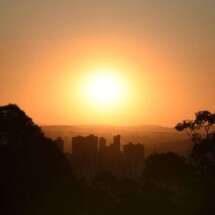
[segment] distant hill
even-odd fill
[[[60,136],[64,139],[65,143],[65,152],[71,152],[72,149],[71,144],[71,140],[73,136],[94,134],[96,135],[105,137],[110,144],[112,141],[112,136],[119,134],[122,136],[122,145],[131,142],[137,143],[141,143],[145,145],[147,155],[148,154],[154,152],[162,152],[171,151],[176,152],[182,154],[189,153],[191,146],[191,142],[185,134],[180,133],[171,128],[151,125],[135,126],[90,126],[86,125],[82,126],[62,126],[55,125],[51,126],[42,126],[43,131],[48,137],[53,138]]]

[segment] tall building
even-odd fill
[[[98,171],[104,171],[108,169],[108,161],[107,163],[108,157],[108,147],[106,141],[107,140],[103,137],[100,137],[99,140],[99,145],[98,160]]]
[[[123,149],[124,149],[124,156],[125,166],[124,172],[126,176],[134,179],[138,179],[141,178],[142,175],[144,170],[145,162],[145,152],[144,145],[143,145],[139,143],[137,144],[130,143],[126,145],[125,145]]]
[[[106,151],[107,147],[106,143],[106,139],[104,137],[100,137],[99,140],[99,152],[102,152]]]
[[[73,167],[77,175],[82,178],[82,177],[88,179],[86,180],[91,180],[95,175],[97,170],[98,156],[98,137],[94,135],[90,135],[86,137],[81,136],[73,137],[72,140],[72,151],[73,163]]]
[[[75,136],[77,137],[73,137],[72,140],[72,153],[74,157],[78,157],[81,156],[82,152],[83,154],[83,149],[81,148],[84,148],[84,137],[80,136]]]
[[[110,153],[114,156],[118,156],[121,152],[121,148],[120,150],[121,146],[120,139],[121,139],[120,135],[116,135],[118,136],[114,136],[113,141],[112,145],[111,143],[109,147]]]
[[[59,138],[56,138],[55,142],[59,150],[63,153],[64,151],[64,141],[61,137],[57,137]]]
[[[114,136],[113,140],[113,144],[116,150],[119,151],[120,151],[121,137],[120,135],[115,135],[117,136]]]
[[[113,172],[116,176],[120,176],[121,175],[122,159],[121,149],[121,145],[120,141],[121,139],[120,135],[116,135],[118,136],[114,136],[113,141],[113,143],[109,145],[108,150],[108,158],[109,170]]]

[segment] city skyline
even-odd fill
[[[108,145],[105,137],[100,137],[92,134],[87,136],[78,136],[72,137],[72,147],[70,151],[71,152],[67,152],[67,159],[69,159],[73,168],[73,170],[76,176],[81,179],[85,179],[88,183],[93,181],[99,173],[108,172],[119,178],[130,178],[134,180],[140,180],[145,166],[145,148],[143,144],[139,143],[135,143],[130,142],[124,145],[121,145],[121,135],[117,135],[113,136],[113,140]]]

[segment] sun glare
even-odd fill
[[[105,109],[110,108],[110,106],[115,106],[119,104],[123,96],[123,86],[122,81],[117,75],[114,71],[102,70],[98,70],[90,75],[87,79],[86,82],[86,92],[87,100],[92,104],[95,106]]]

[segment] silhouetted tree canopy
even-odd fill
[[[25,114],[25,112],[18,108],[19,107],[13,104],[8,105],[0,107],[0,144],[3,145],[7,145],[23,143],[39,141],[37,140],[44,138],[44,136],[41,130],[37,125],[33,123],[32,119]]]
[[[179,131],[186,131],[189,136],[191,136],[194,143],[198,143],[201,139],[208,138],[211,130],[215,124],[215,114],[205,110],[206,111],[200,111],[195,114],[195,119],[193,120],[185,120],[179,123],[175,126],[175,129]],[[204,132],[205,134],[202,133]]]
[[[183,182],[185,178],[188,174],[190,170],[184,158],[184,157],[178,155],[170,152],[169,153],[155,154],[150,155],[147,159],[146,161],[144,173],[144,178],[151,181],[160,186],[178,186]]]
[[[212,113],[206,110],[202,111],[200,111],[195,114],[195,119],[193,120],[186,120],[177,124],[175,128],[179,131],[186,131],[191,138],[194,144],[192,150],[192,156],[193,160],[196,164],[200,165],[201,173],[205,175],[205,171],[210,167],[211,169],[211,165],[215,165],[215,113]]]
[[[39,126],[34,123],[31,118],[26,115],[19,107],[13,104],[0,107],[0,169],[1,173],[0,182],[0,206],[2,214],[32,214],[60,214],[64,208],[72,210],[78,207],[72,203],[72,201],[76,202],[73,193],[77,193],[77,189],[71,171],[70,165],[64,157],[55,142],[45,136]],[[70,192],[71,203],[65,205],[65,199],[68,195],[68,189]],[[63,198],[60,196],[66,196]]]

